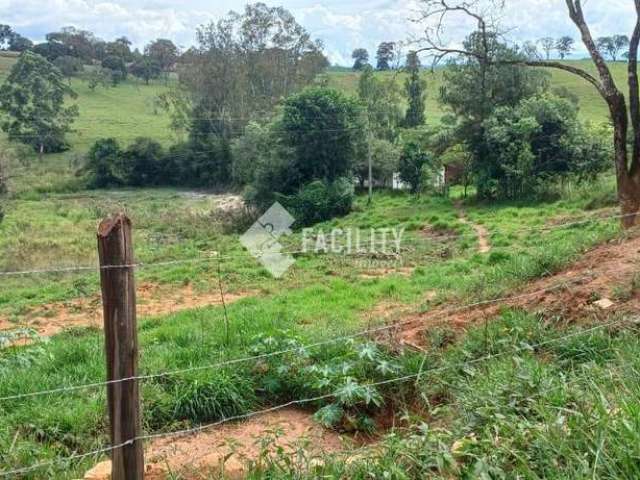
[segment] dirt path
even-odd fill
[[[74,327],[102,327],[102,308],[100,296],[96,294],[91,297],[43,305],[20,317],[20,321],[16,322],[7,316],[0,316],[0,330],[12,330],[18,328],[29,328],[34,330],[41,336],[48,337],[59,333],[66,329]],[[180,287],[170,287],[147,283],[138,285],[137,294],[137,312],[139,317],[145,317],[170,314],[184,310],[222,304],[220,292],[216,290],[211,292],[196,292],[191,285]],[[255,292],[225,293],[225,303],[230,304]]]
[[[472,227],[476,234],[478,238],[478,252],[481,254],[485,254],[491,252],[491,247],[489,239],[490,235],[487,229],[483,226],[479,224],[476,224],[470,221],[467,216],[466,213],[462,207],[462,205],[459,201],[455,203],[455,207],[458,209],[459,217],[459,221],[464,224]]]
[[[509,292],[510,299],[463,308],[452,305],[435,309],[419,315],[408,315],[398,321],[402,324],[393,341],[413,345],[424,345],[424,333],[431,326],[443,326],[457,330],[462,330],[496,316],[504,306],[522,308],[530,312],[539,312],[548,315],[560,315],[564,321],[578,321],[592,318],[596,319],[616,313],[640,312],[640,285],[638,280],[640,273],[640,237],[636,237],[627,240],[610,242],[590,250],[574,264],[559,273],[532,282],[518,291]]]
[[[304,449],[308,457],[319,457],[323,454],[337,452],[343,449],[343,441],[339,434],[324,429],[318,425],[308,413],[295,409],[285,409],[254,418],[244,423],[233,424],[203,432],[189,437],[161,439],[153,442],[147,446],[145,456],[147,462],[145,480],[162,480],[177,477],[184,480],[192,480],[208,478],[217,478],[220,473],[224,472],[225,478],[243,478],[246,473],[247,461],[258,461],[265,452],[271,455],[280,447],[289,460],[295,461],[294,455],[300,448]],[[85,480],[108,480],[110,476],[110,460],[98,465],[84,476]]]

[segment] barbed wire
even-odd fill
[[[18,276],[38,274],[67,273],[78,271],[97,271],[107,269],[147,268],[178,265],[183,264],[206,263],[223,259],[259,257],[273,252],[264,251],[248,252],[237,253],[239,254],[212,255],[206,258],[179,259],[159,262],[140,262],[125,265],[87,266],[66,266],[47,269],[40,269],[9,271],[0,271],[0,276]],[[360,251],[354,252],[334,252],[329,247],[321,249],[316,248],[292,250],[282,250],[276,253],[284,255],[302,255],[306,254],[322,256],[330,255],[341,256],[372,256],[372,255],[393,257],[397,258],[402,256],[401,252]],[[620,219],[637,216],[637,214],[617,214],[604,217],[593,217],[588,219],[546,226],[528,227],[508,232],[509,234],[524,233],[535,231],[549,231],[563,229],[598,221]],[[473,232],[438,236],[433,240],[441,241],[461,239],[475,239],[479,236]],[[424,242],[415,242],[408,244],[414,246],[430,246],[431,244]],[[403,240],[403,245],[407,245]],[[493,231],[492,235],[497,233]],[[370,246],[368,242],[364,243]],[[392,239],[389,243],[393,243]]]
[[[164,438],[181,437],[195,434],[230,422],[248,419],[254,417],[263,415],[287,408],[317,402],[335,397],[335,393],[290,401],[273,407],[225,418],[215,422],[181,430],[140,435],[134,438],[121,443],[82,454],[43,462],[19,469],[0,471],[0,477],[25,474],[43,468],[103,454],[132,445],[134,442]],[[619,319],[614,321],[556,337],[533,345],[522,345],[515,348],[454,364],[425,369],[417,373],[377,382],[367,383],[367,387],[377,387],[419,379],[425,375],[473,365],[525,351],[534,351],[550,344],[591,333],[598,330],[615,326],[630,321],[629,319]]]
[[[119,379],[64,387],[0,397],[0,402],[89,389],[110,385],[139,380],[143,381],[180,375],[187,373],[217,369],[222,367],[257,361],[317,348],[369,336],[383,332],[398,329],[404,326],[416,324],[417,320],[412,319],[406,321],[389,324],[309,344],[297,346],[263,354],[244,357],[198,366],[151,374],[135,376]],[[576,284],[594,277],[593,274],[588,274],[533,291],[515,295],[504,296],[493,299],[478,301],[455,307],[449,308],[439,313],[443,316],[442,321],[457,313],[474,308],[499,303],[505,303],[546,293],[565,288],[569,285]],[[433,325],[425,325],[423,329],[431,328]],[[619,268],[610,270],[614,272],[619,272]]]

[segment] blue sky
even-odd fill
[[[230,10],[242,10],[246,2],[233,0],[0,0],[0,23],[12,24],[20,33],[39,41],[46,33],[68,25],[90,30],[106,40],[125,35],[140,47],[150,40],[159,37],[170,38],[183,47],[193,45],[196,26],[220,17]],[[317,38],[323,40],[327,54],[333,64],[351,64],[350,53],[356,47],[366,47],[372,55],[379,41],[404,41],[411,37],[419,37],[425,26],[415,22],[420,5],[420,0],[282,0],[278,2],[266,1],[271,5],[281,5],[290,10],[303,25]],[[508,0],[503,22],[514,28],[509,35],[515,41],[568,34],[578,38],[575,28],[567,18],[565,0]],[[633,2],[629,0],[585,0],[584,7],[596,36],[631,32],[634,20]],[[464,22],[453,19],[448,25],[447,38],[453,43],[459,41],[469,29]]]

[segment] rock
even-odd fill
[[[595,305],[603,310],[606,310],[614,306],[614,302],[607,298],[604,298],[594,302],[594,306]]]

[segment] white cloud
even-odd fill
[[[110,0],[49,0],[43,5],[43,0],[0,0],[0,22],[14,25],[18,31],[36,40],[42,40],[46,33],[70,25],[89,30],[108,40],[125,34],[139,47],[156,37],[170,37],[185,48],[193,44],[196,26],[218,17],[232,9],[241,10],[246,2],[238,0]],[[358,47],[367,48],[373,58],[378,43],[382,41],[400,41],[418,37],[423,33],[424,24],[414,22],[422,0],[282,0],[268,3],[290,9],[296,17],[314,36],[323,40],[329,57],[333,63],[347,64],[351,63],[351,51]],[[506,24],[515,28],[510,35],[514,41],[534,40],[543,36],[573,35],[577,39],[577,33],[567,16],[565,3],[560,0],[509,0],[504,16]],[[630,34],[634,20],[633,2],[626,0],[591,0],[585,3],[585,9],[595,36],[622,32]],[[456,44],[469,32],[470,26],[459,19],[447,25],[446,34]]]

